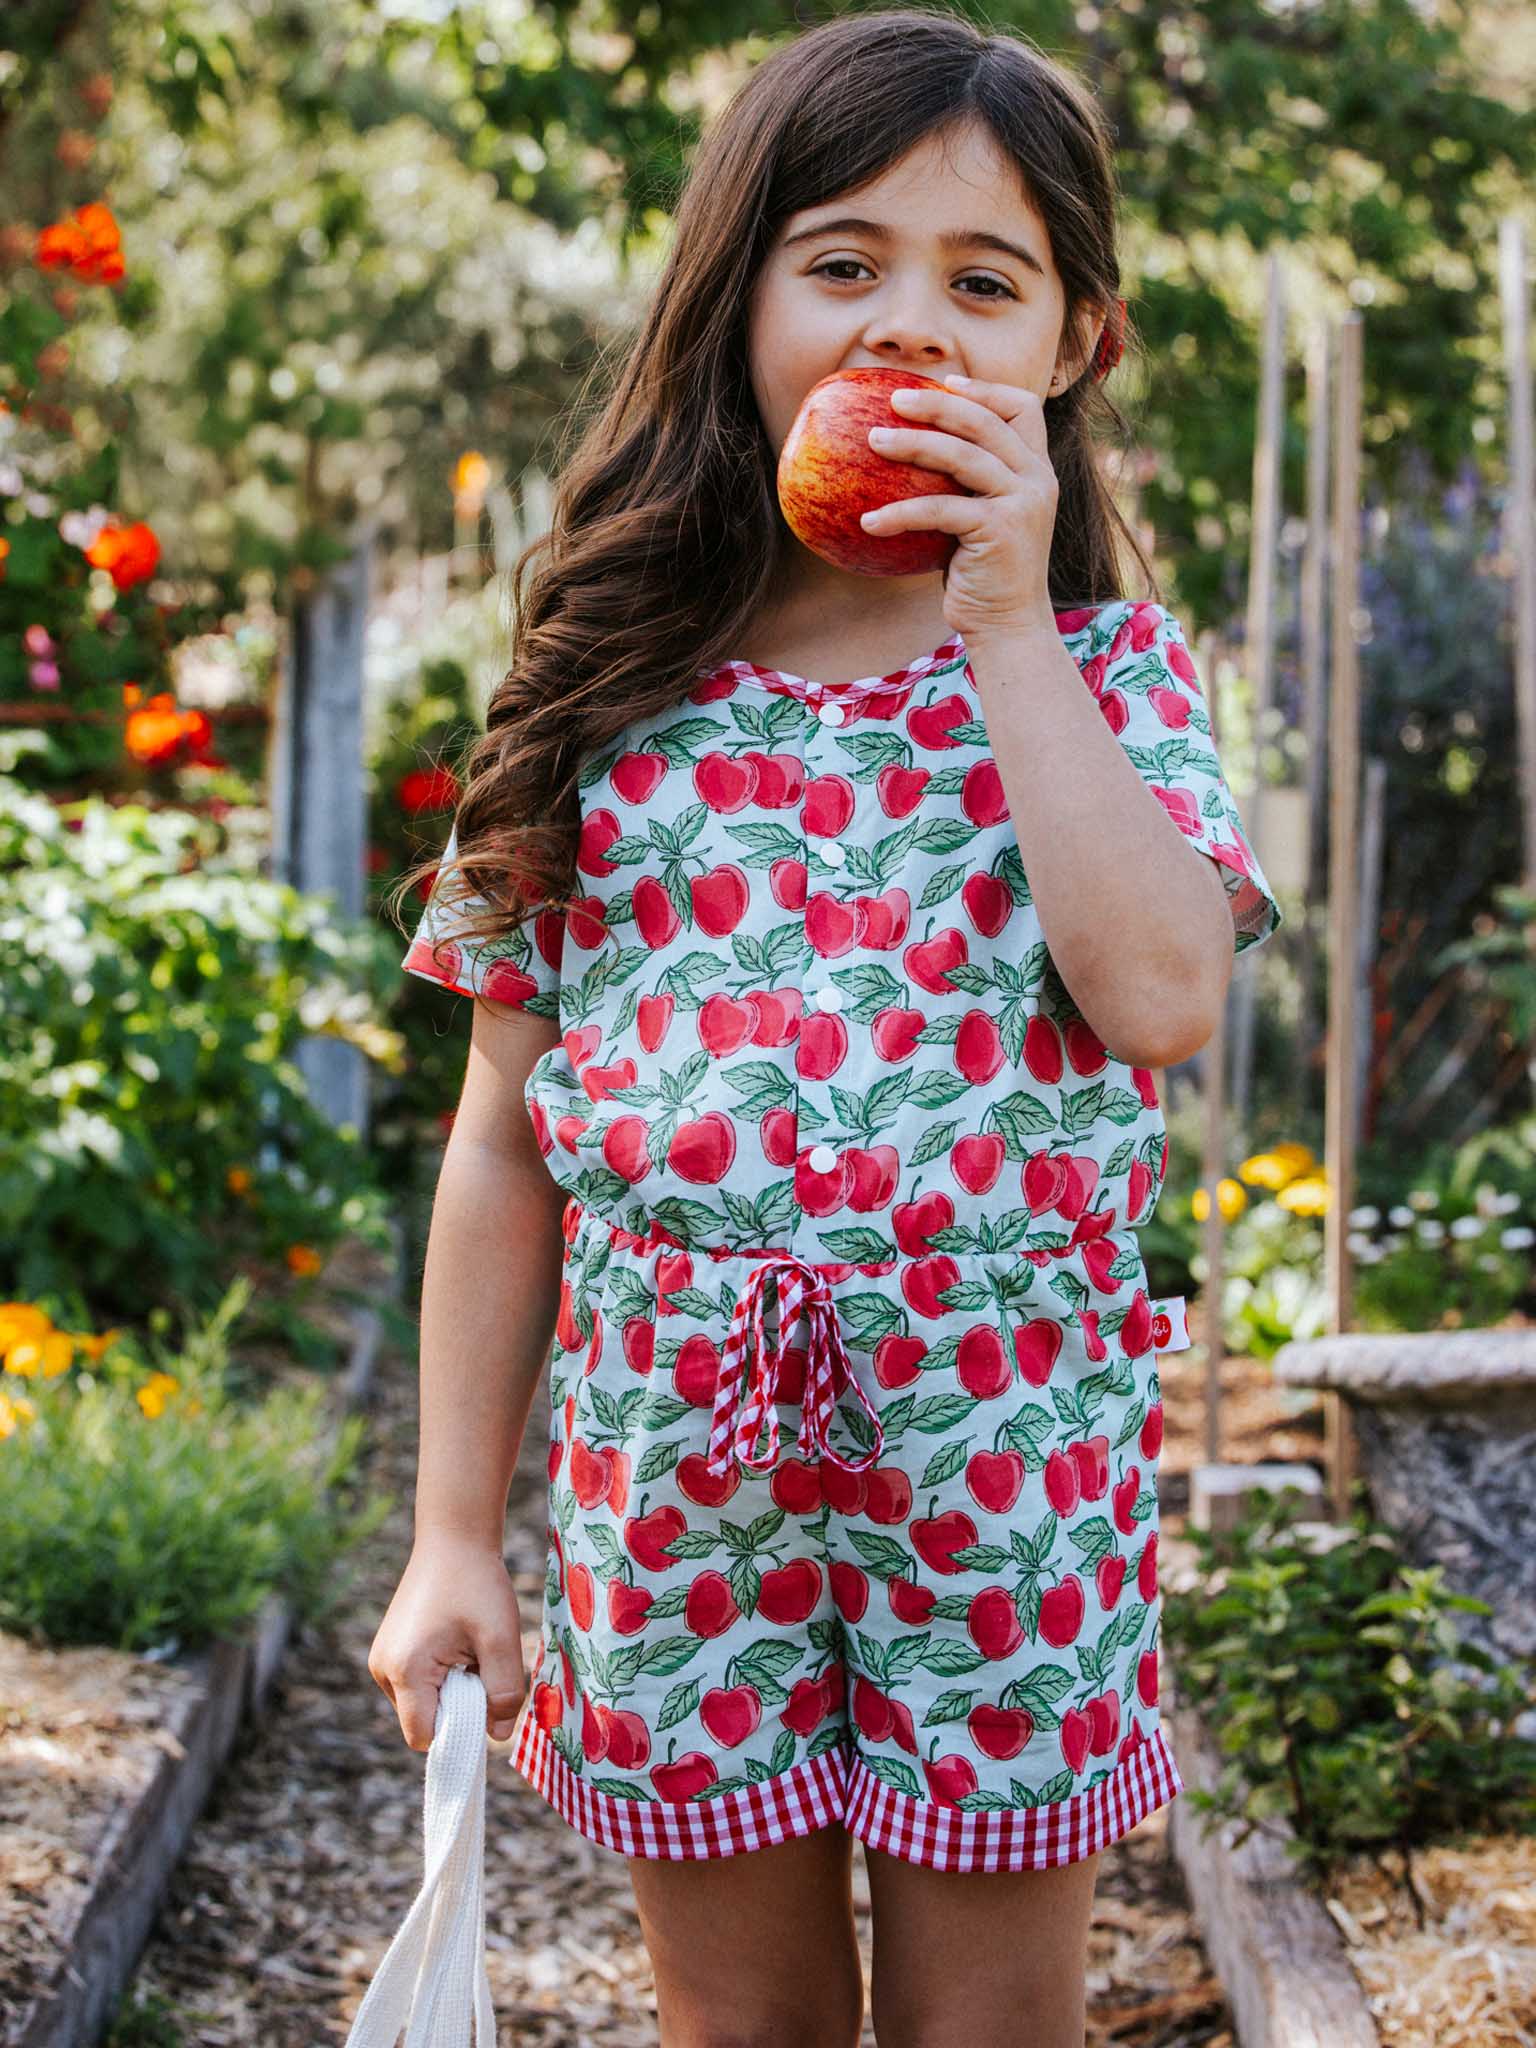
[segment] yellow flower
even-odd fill
[[[35,1419],[36,1412],[35,1405],[24,1396],[16,1396],[13,1400],[0,1392],[0,1441],[13,1434],[21,1421]]]
[[[12,1344],[24,1338],[41,1339],[52,1326],[49,1317],[34,1305],[18,1302],[0,1303],[0,1353],[7,1351]]]
[[[98,1335],[81,1332],[71,1333],[73,1340],[83,1353],[93,1362],[99,1361],[105,1351],[123,1335],[121,1326],[114,1327]]]
[[[1294,1141],[1287,1141],[1271,1148],[1271,1155],[1290,1165],[1293,1173],[1299,1175],[1308,1171],[1318,1163],[1311,1149],[1304,1144]]]
[[[29,1338],[24,1338],[11,1343],[4,1354],[4,1370],[19,1377],[28,1378],[35,1377],[43,1358],[43,1347],[40,1341]]]
[[[249,1190],[252,1180],[251,1172],[241,1167],[230,1167],[226,1174],[226,1185],[230,1192],[237,1194],[244,1194]]]
[[[152,1418],[158,1417],[163,1411],[169,1396],[180,1384],[173,1376],[157,1371],[152,1373],[142,1386],[137,1390],[136,1397],[144,1413]]]
[[[1317,1166],[1314,1156],[1306,1146],[1288,1142],[1252,1156],[1242,1162],[1237,1169],[1240,1178],[1249,1184],[1277,1191]]]
[[[1229,1222],[1235,1220],[1247,1205],[1247,1195],[1240,1183],[1229,1177],[1224,1177],[1217,1183],[1217,1204],[1223,1219]],[[1191,1202],[1192,1212],[1196,1220],[1205,1222],[1210,1214],[1209,1190],[1202,1185],[1194,1191]]]
[[[286,1260],[290,1270],[296,1275],[307,1276],[319,1273],[324,1261],[319,1253],[307,1245],[295,1244],[287,1248]]]
[[[67,1332],[54,1330],[43,1340],[41,1348],[41,1359],[44,1378],[57,1378],[68,1370],[73,1357],[73,1340]]]
[[[1281,1206],[1294,1213],[1308,1216],[1323,1215],[1330,1208],[1332,1191],[1326,1179],[1318,1174],[1294,1180],[1277,1194],[1276,1199]]]

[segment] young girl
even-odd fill
[[[861,2038],[862,1987],[848,1882],[852,1836],[866,1844],[874,1924],[873,2015],[881,2048],[955,2043],[1063,2048],[1083,2041],[1086,1937],[1099,1854],[1183,1788],[1158,1715],[1158,1353],[1187,1344],[1181,1302],[1150,1299],[1136,1230],[1153,1215],[1168,1156],[1153,1069],[1194,1054],[1214,1029],[1236,952],[1266,939],[1280,914],[1238,820],[1180,623],[1158,600],[1121,594],[1116,540],[1134,547],[1099,476],[1090,432],[1123,341],[1110,137],[1085,89],[1019,37],[909,10],[843,17],[794,40],[754,72],[700,144],[655,302],[611,399],[570,462],[517,631],[406,968],[476,998],[465,1085],[440,1177],[423,1280],[421,1449],[414,1550],[369,1659],[413,1749],[427,1748],[444,1671],[473,1664],[516,1767],[582,1835],[628,1858],[667,2048],[733,2041],[840,2048]],[[871,520],[869,573],[847,574],[800,545],[777,510],[776,458],[806,391],[834,371],[894,369],[945,388],[899,392],[871,447],[964,487],[892,503]],[[546,1354],[550,1355],[550,1541],[536,1660],[526,1672],[502,1540],[509,1481]],[[878,543],[921,530],[954,537],[947,569],[888,575]]]

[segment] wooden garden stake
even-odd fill
[[[1300,660],[1304,698],[1305,780],[1308,837],[1299,964],[1300,975],[1297,1074],[1303,1078],[1310,1072],[1312,1052],[1320,1034],[1318,1011],[1318,918],[1324,901],[1327,837],[1325,804],[1328,700],[1326,646],[1329,456],[1331,395],[1329,329],[1325,318],[1311,326],[1306,359],[1306,533],[1301,568],[1300,609]]]
[[[1202,1179],[1210,1201],[1202,1238],[1206,1267],[1202,1324],[1205,1346],[1205,1459],[1210,1465],[1221,1463],[1221,1371],[1225,1356],[1223,1319],[1225,1222],[1218,1198],[1219,1183],[1226,1170],[1226,1072],[1227,1020],[1232,998],[1231,984],[1217,1018],[1216,1027],[1204,1050],[1205,1116]],[[1202,636],[1199,671],[1204,679],[1213,746],[1218,742],[1218,698],[1222,645],[1215,634]]]
[[[1524,887],[1536,890],[1536,508],[1536,452],[1533,448],[1532,372],[1524,226],[1514,214],[1503,217],[1500,227],[1500,272],[1506,370],[1509,392],[1510,455],[1504,544],[1515,588],[1515,686],[1524,830]]]
[[[1285,279],[1278,252],[1271,251],[1266,264],[1266,296],[1259,411],[1253,464],[1250,562],[1244,667],[1252,686],[1254,777],[1244,805],[1249,840],[1263,861],[1263,751],[1272,693],[1275,592],[1279,530],[1285,358]],[[1231,1023],[1233,1046],[1231,1093],[1233,1116],[1240,1130],[1247,1126],[1253,1047],[1256,985],[1251,969],[1238,964]]]
[[[1347,1240],[1349,1213],[1354,1204],[1358,1077],[1357,1030],[1359,943],[1358,937],[1359,687],[1358,650],[1362,317],[1352,312],[1336,323],[1338,362],[1331,555],[1333,600],[1330,723],[1329,969],[1325,1128],[1325,1154],[1332,1195],[1325,1216],[1325,1261],[1330,1333],[1344,1334],[1352,1318],[1352,1275]],[[1324,1391],[1325,1451],[1334,1519],[1347,1520],[1355,1463],[1351,1424],[1340,1394]]]

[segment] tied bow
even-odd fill
[[[884,1440],[879,1419],[851,1369],[827,1278],[818,1269],[788,1254],[771,1256],[756,1267],[738,1298],[722,1352],[706,1468],[717,1477],[727,1473],[732,1449],[741,1465],[761,1472],[776,1463],[781,1442],[776,1403],[790,1338],[803,1310],[809,1322],[810,1338],[797,1446],[804,1456],[819,1455],[850,1471],[864,1470],[878,1459]],[[868,1451],[847,1459],[830,1445],[827,1431],[842,1386],[850,1385],[873,1426],[873,1444]],[[775,1347],[770,1353],[764,1330],[764,1291],[770,1277],[774,1281],[779,1313]],[[765,1412],[769,1423],[767,1455],[756,1455],[754,1448]],[[746,1398],[741,1399],[745,1357]]]

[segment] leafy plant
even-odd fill
[[[187,2037],[181,2023],[184,2017],[198,2018],[202,2015],[186,2015],[160,1992],[131,1988],[119,2001],[102,2048],[186,2048]]]
[[[122,1368],[29,1378],[24,1409],[0,1444],[0,1627],[57,1645],[100,1643],[131,1652],[186,1650],[239,1630],[277,1590],[309,1618],[330,1611],[345,1590],[339,1560],[376,1528],[392,1503],[384,1495],[354,1507],[349,1486],[365,1425],[360,1414],[345,1416],[329,1446],[324,1390],[314,1382],[279,1387],[254,1404],[239,1401],[229,1383],[228,1333],[250,1300],[251,1284],[243,1275],[231,1283],[212,1318],[174,1358],[159,1350],[148,1380]]]
[[[287,1266],[300,1278],[321,1269],[326,1248],[351,1235],[387,1247],[387,1198],[355,1129],[333,1127],[313,1102],[291,1054],[306,1033],[336,1034],[383,1064],[399,1058],[399,1039],[379,1021],[381,996],[397,977],[373,925],[339,922],[330,900],[262,879],[219,851],[221,828],[181,812],[87,800],[62,812],[0,774],[0,975],[7,994],[0,1018],[0,1297],[38,1301],[75,1326],[130,1320],[172,1300],[205,1310],[241,1256]]]
[[[1297,1488],[1260,1497],[1231,1533],[1188,1530],[1199,1554],[1197,1585],[1164,1594],[1163,1625],[1182,1696],[1193,1702],[1226,1758],[1215,1792],[1189,1787],[1186,1794],[1201,1812],[1247,1821],[1239,1840],[1281,1815],[1290,1826],[1285,1852],[1323,1882],[1341,1858],[1392,1843],[1402,1852],[1468,1827],[1536,1833],[1536,1744],[1513,1732],[1515,1722],[1536,1703],[1536,1659],[1500,1668],[1480,1646],[1460,1639],[1455,1613],[1490,1613],[1487,1603],[1450,1591],[1439,1566],[1421,1569],[1403,1562],[1391,1531],[1371,1522],[1362,1503],[1321,1548],[1297,1527],[1316,1509]]]

